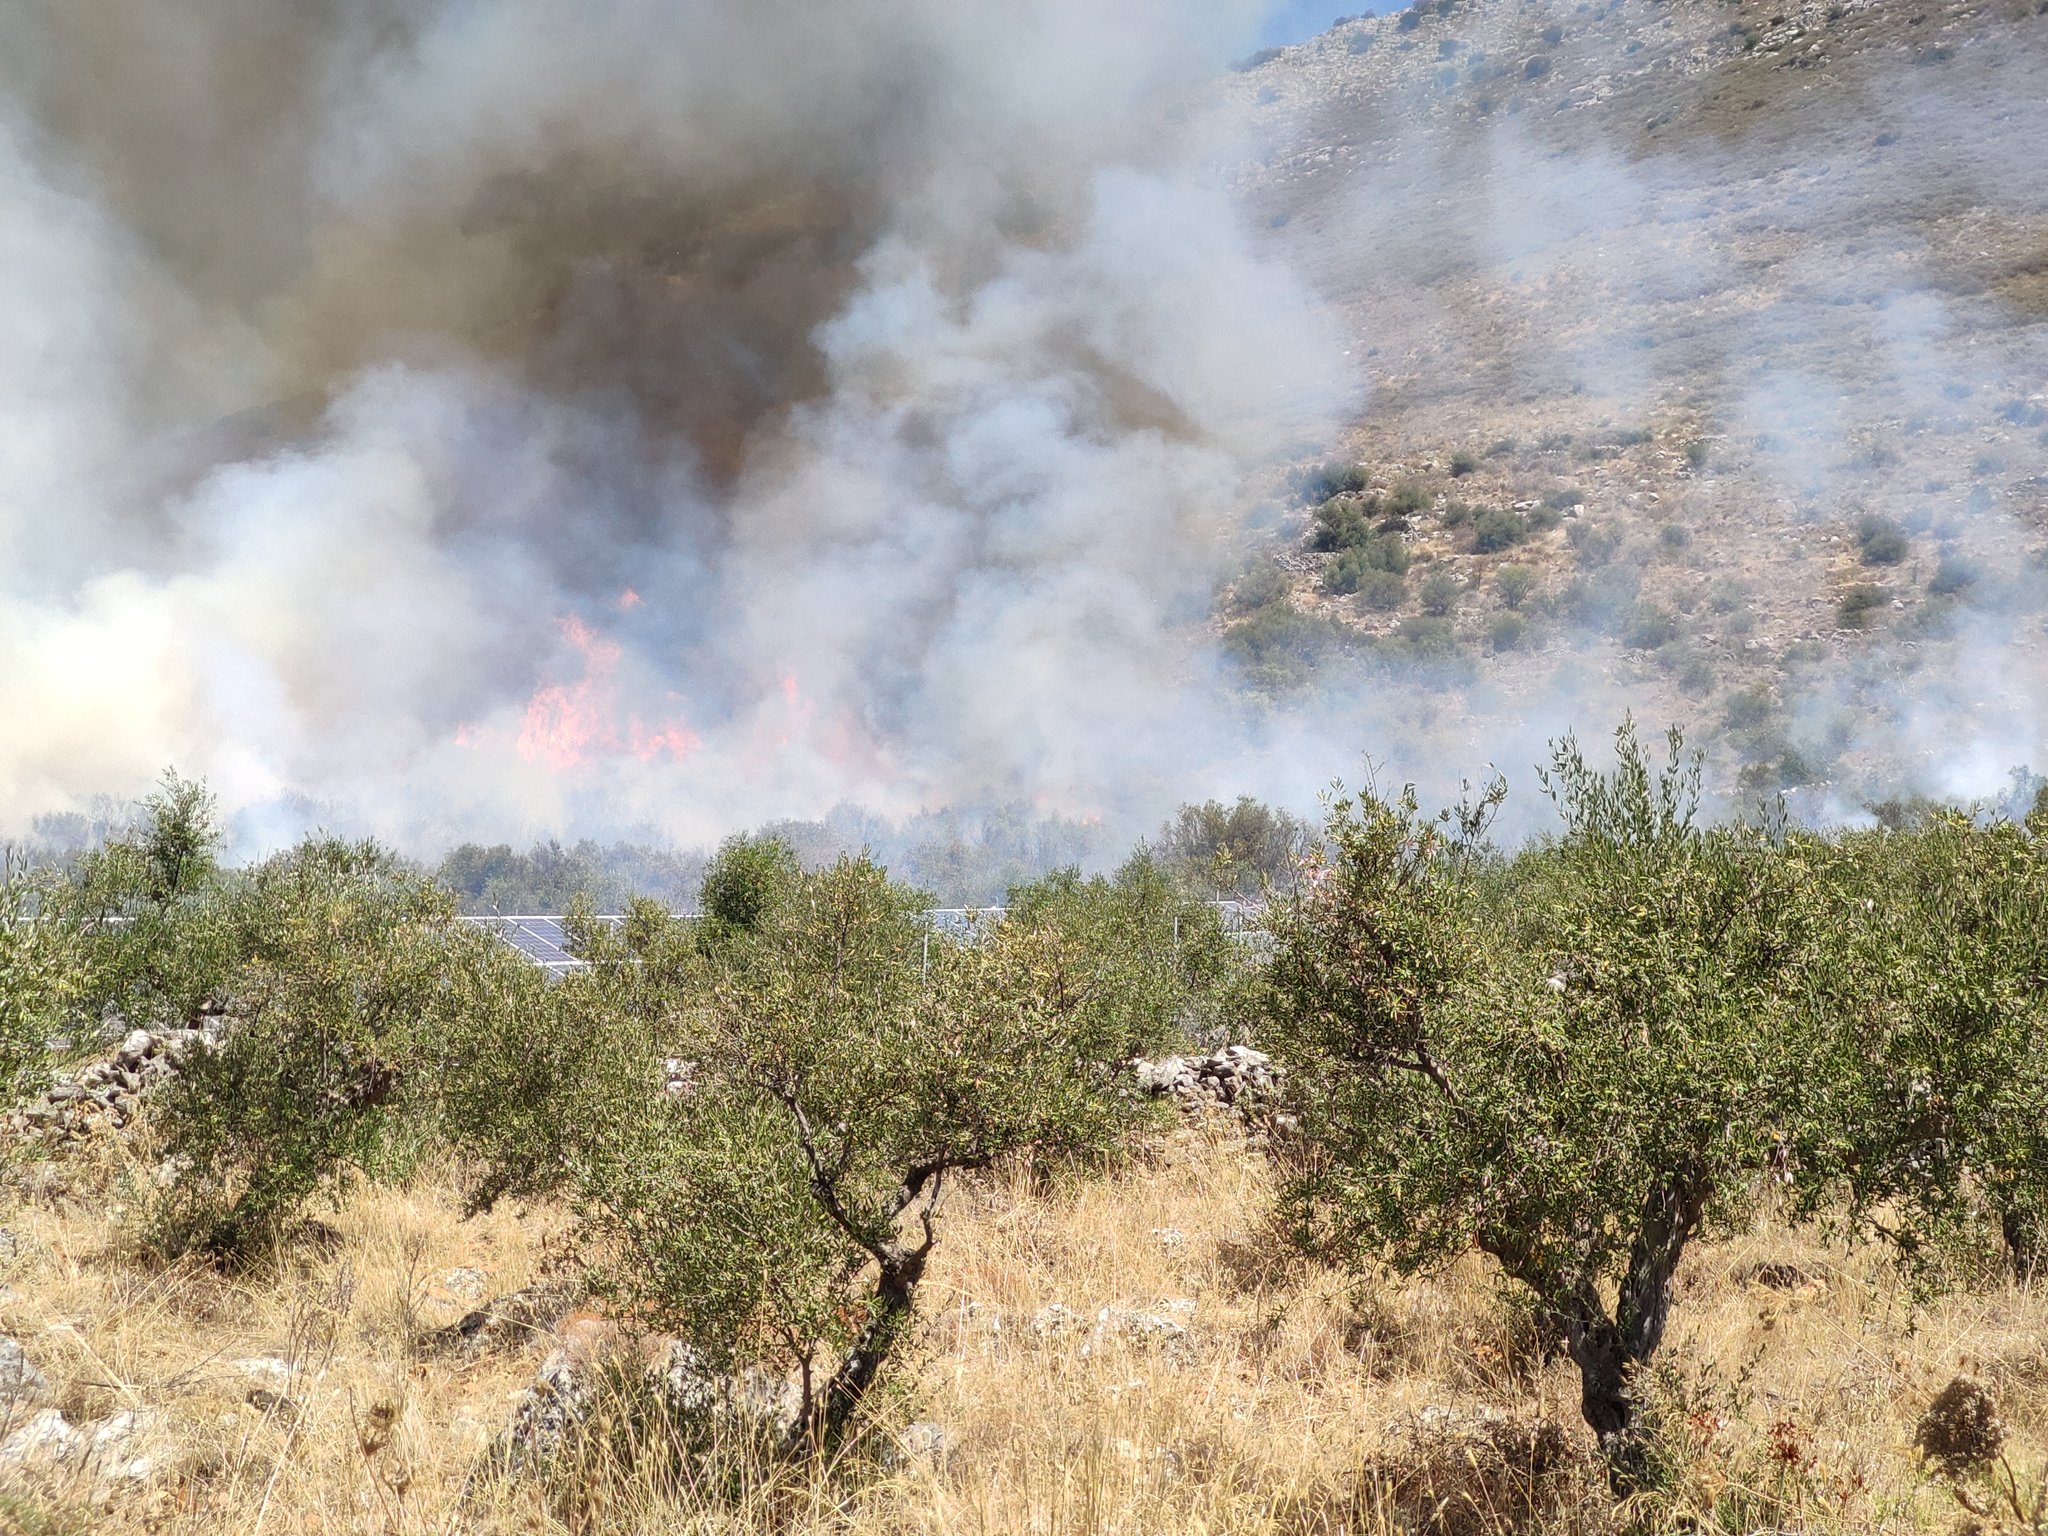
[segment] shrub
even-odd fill
[[[1862,562],[1871,566],[1886,566],[1898,564],[1910,554],[1910,543],[1903,528],[1894,520],[1873,514],[1868,514],[1860,518],[1856,527],[1856,537]]]
[[[1655,650],[1676,640],[1682,631],[1677,616],[1659,605],[1646,603],[1637,605],[1628,615],[1622,631],[1623,643],[1632,649]]]
[[[1335,496],[1360,494],[1368,487],[1365,472],[1361,466],[1333,461],[1327,461],[1309,469],[1296,471],[1290,478],[1295,493],[1306,504],[1319,504]]]
[[[1379,643],[1377,653],[1382,660],[1401,667],[1421,669],[1445,683],[1462,674],[1467,658],[1459,642],[1452,621],[1442,616],[1416,615],[1403,620],[1392,633]]]
[[[1838,601],[1836,616],[1838,624],[1841,628],[1856,629],[1867,627],[1889,599],[1885,589],[1870,585],[1851,586]]]
[[[1478,456],[1467,450],[1461,450],[1453,454],[1449,466],[1449,472],[1455,478],[1460,478],[1473,472],[1481,465]]]
[[[1158,869],[1141,860],[1110,881],[1064,876],[1014,894],[1011,918],[964,943],[927,930],[919,913],[925,898],[860,858],[793,879],[708,972],[673,918],[652,920],[631,966],[600,966],[559,985],[636,1047],[609,1057],[610,1076],[565,1081],[554,1177],[568,1186],[611,1290],[649,1322],[675,1333],[713,1367],[760,1361],[800,1382],[803,1400],[790,1450],[836,1447],[903,1340],[941,1226],[941,1193],[966,1172],[1021,1155],[1050,1166],[1107,1152],[1134,1112],[1112,1069],[1122,1059],[1166,1045],[1190,987],[1183,979],[1195,950],[1220,962],[1232,952],[1209,912],[1209,930]],[[662,1092],[657,1051],[691,1062],[686,1093]]]
[[[1967,591],[1979,581],[1981,572],[1972,564],[1958,555],[1944,554],[1934,575],[1929,581],[1928,590],[1932,595],[1939,597],[1955,596]]]
[[[1402,577],[1409,568],[1412,558],[1405,544],[1397,534],[1375,534],[1358,546],[1347,548],[1333,560],[1325,576],[1326,587],[1333,593],[1347,594],[1361,590],[1370,574],[1381,573]]]
[[[752,931],[796,880],[800,869],[794,852],[779,839],[737,836],[727,840],[707,868],[700,889],[701,922],[698,931],[701,938],[713,945]]]
[[[1776,711],[1776,703],[1768,689],[1762,686],[1754,686],[1749,688],[1733,691],[1724,700],[1723,717],[1725,723],[1730,729],[1741,731],[1753,730],[1767,723]]]
[[[1441,617],[1449,614],[1457,605],[1461,591],[1457,578],[1450,571],[1439,569],[1432,572],[1423,580],[1420,591],[1420,602],[1425,615]]]
[[[1493,577],[1494,590],[1505,607],[1511,610],[1518,610],[1531,594],[1537,583],[1537,574],[1531,566],[1509,563],[1497,569]]]
[[[228,886],[215,862],[220,839],[214,803],[204,786],[167,773],[133,825],[82,857],[72,878],[47,887],[40,910],[75,935],[84,977],[74,1004],[94,1024],[117,1021],[189,1025],[220,1002],[234,961],[226,916]]]
[[[1368,53],[1374,45],[1375,37],[1373,33],[1361,30],[1352,32],[1347,43],[1347,52],[1354,56]]]
[[[1487,634],[1489,646],[1495,652],[1511,651],[1520,647],[1527,635],[1528,622],[1521,614],[1513,612],[1502,612],[1493,616],[1488,625]]]
[[[1406,599],[1406,582],[1401,575],[1391,571],[1372,570],[1364,573],[1357,588],[1357,595],[1363,607],[1376,612],[1392,612],[1401,607]]]
[[[1316,669],[1345,648],[1349,635],[1329,620],[1302,612],[1290,602],[1271,604],[1226,630],[1223,639],[1225,653],[1243,674],[1248,685],[1266,692],[1282,692],[1302,685]]]
[[[1687,443],[1683,451],[1683,455],[1688,466],[1696,471],[1705,467],[1711,455],[1711,445],[1706,438],[1696,438]]]
[[[1681,524],[1667,524],[1659,530],[1659,544],[1666,552],[1675,554],[1684,550],[1691,545],[1691,535]]]
[[[1474,521],[1474,550],[1479,553],[1496,553],[1509,548],[1523,540],[1528,535],[1528,528],[1521,516],[1509,509],[1488,508],[1479,512]]]
[[[1377,510],[1376,505],[1352,496],[1341,496],[1325,502],[1316,509],[1310,543],[1312,549],[1324,552],[1342,551],[1359,547],[1371,541],[1375,532],[1371,520]]]
[[[1830,1119],[1819,1123],[1801,1153],[1847,1191],[1855,1219],[1886,1237],[1924,1275],[1957,1249],[1976,1247],[1983,1217],[2023,1278],[2048,1261],[2048,1068],[2039,1049],[2048,1009],[2038,978],[2048,972],[2048,840],[2048,818],[1981,824],[1954,810],[1939,810],[1900,830],[1855,834],[1843,840],[1835,882],[1837,909],[1850,915],[1835,943],[1844,956],[1836,984],[1850,1027],[1833,1062],[1818,1064],[1818,1075],[1834,1085]],[[1833,1197],[1815,1190],[1808,1208]]]
[[[463,956],[481,965],[494,940],[458,925],[449,895],[374,844],[315,839],[258,867],[235,893],[230,918],[238,964],[232,981],[235,1021],[216,1043],[189,1058],[164,1099],[162,1124],[169,1154],[186,1168],[156,1209],[156,1238],[165,1249],[242,1256],[283,1232],[314,1196],[335,1191],[348,1173],[382,1168],[424,1084],[414,1067],[450,995],[449,970]]]
[[[1414,481],[1402,481],[1394,485],[1383,500],[1383,508],[1388,515],[1398,517],[1412,517],[1426,510],[1432,505],[1433,497],[1428,490]]]
[[[1542,56],[1534,56],[1525,61],[1521,75],[1525,81],[1535,81],[1548,75],[1552,69],[1552,61]]]
[[[1384,1258],[1407,1272],[1447,1263],[1474,1246],[1491,1255],[1563,1340],[1581,1375],[1583,1416],[1598,1435],[1617,1486],[1634,1486],[1649,1468],[1642,1374],[1664,1338],[1679,1260],[1701,1230],[1738,1226],[1788,1124],[1804,1124],[1803,1082],[1819,1015],[1807,1002],[1814,951],[1811,852],[1804,838],[1697,826],[1699,760],[1684,764],[1677,738],[1661,771],[1624,726],[1616,772],[1596,774],[1569,740],[1555,748],[1548,783],[1564,820],[1562,836],[1500,868],[1478,843],[1499,788],[1454,815],[1423,819],[1411,791],[1392,801],[1370,794],[1337,801],[1298,893],[1270,916],[1275,948],[1264,996],[1270,1046],[1294,1064],[1307,1155],[1293,1162],[1283,1198],[1303,1246],[1358,1263]]]
[[[1497,458],[1511,455],[1518,451],[1519,443],[1515,438],[1503,438],[1497,440],[1487,448],[1487,458]]]
[[[1622,623],[1633,610],[1640,587],[1640,575],[1632,567],[1611,564],[1587,576],[1579,576],[1568,584],[1561,595],[1561,602],[1566,612],[1578,623],[1606,631]]]
[[[1153,845],[1161,867],[1201,894],[1225,893],[1234,896],[1253,897],[1268,885],[1284,886],[1290,882],[1310,829],[1295,816],[1245,795],[1229,806],[1215,800],[1182,806],[1155,836]]]
[[[1411,9],[1402,13],[1397,23],[1397,29],[1402,32],[1410,32],[1415,30],[1419,27],[1422,17],[1419,11]]]
[[[0,1104],[12,1103],[28,1089],[35,1073],[46,1063],[46,1039],[55,1034],[86,986],[85,962],[74,932],[64,925],[44,919],[44,906],[53,893],[54,877],[30,870],[10,853],[0,865]]]
[[[1262,563],[1255,566],[1238,579],[1231,592],[1232,607],[1240,612],[1250,612],[1273,603],[1286,600],[1292,591],[1288,572],[1277,563]]]
[[[1232,63],[1231,67],[1234,72],[1245,73],[1253,71],[1284,56],[1285,49],[1268,46]]]

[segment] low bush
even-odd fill
[[[1527,537],[1529,533],[1528,525],[1520,515],[1509,509],[1488,508],[1479,512],[1473,522],[1474,538],[1473,549],[1479,553],[1497,553],[1512,547]]]
[[[1523,644],[1528,632],[1528,622],[1521,614],[1510,611],[1495,614],[1487,625],[1487,636],[1489,647],[1497,653],[1516,650]]]
[[[1676,616],[1659,604],[1645,603],[1634,606],[1624,621],[1621,639],[1631,649],[1656,650],[1676,640],[1682,632],[1682,627]]]
[[[1449,471],[1453,478],[1461,478],[1474,472],[1480,465],[1479,457],[1468,450],[1461,450],[1453,454],[1449,464]]]
[[[1928,586],[1929,593],[1938,597],[1956,596],[1966,592],[1980,581],[1981,574],[1976,566],[1958,555],[1944,553]]]
[[[1516,564],[1507,564],[1498,568],[1493,574],[1493,587],[1502,604],[1510,610],[1519,610],[1537,586],[1538,575],[1531,566]]]
[[[1454,574],[1446,570],[1439,569],[1431,572],[1422,582],[1419,595],[1423,614],[1433,617],[1441,617],[1449,614],[1458,604],[1462,591],[1461,585]]]
[[[508,963],[490,938],[458,924],[450,895],[373,844],[317,838],[261,864],[237,887],[229,916],[236,957],[233,1023],[212,1044],[190,1056],[164,1098],[160,1124],[167,1151],[181,1171],[153,1211],[154,1240],[167,1251],[243,1257],[284,1232],[315,1196],[334,1193],[352,1172],[376,1172],[404,1151],[409,1115],[428,1087],[417,1068],[454,993],[448,981],[453,970]]]
[[[1888,595],[1884,588],[1871,585],[1857,585],[1849,588],[1838,601],[1836,612],[1837,622],[1841,628],[1856,629],[1867,627],[1888,602]]]
[[[1861,562],[1870,566],[1886,566],[1898,564],[1910,554],[1910,542],[1903,528],[1894,520],[1874,514],[1867,514],[1858,520],[1855,532]]]
[[[1268,692],[1283,692],[1303,685],[1318,669],[1347,649],[1349,633],[1329,620],[1303,612],[1289,601],[1269,605],[1227,629],[1222,637],[1225,653],[1252,688]]]

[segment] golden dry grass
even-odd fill
[[[118,1198],[81,1179],[71,1197],[20,1204],[6,1220],[20,1246],[0,1278],[0,1328],[25,1343],[75,1424],[128,1408],[150,1413],[151,1477],[111,1493],[77,1473],[53,1480],[1,1469],[0,1525],[35,1532],[405,1533],[557,1530],[904,1533],[1391,1532],[1418,1515],[1417,1481],[1524,1514],[1523,1528],[1603,1530],[1623,1523],[1594,1477],[1569,1364],[1539,1361],[1480,1263],[1420,1281],[1353,1279],[1288,1258],[1266,1238],[1272,1188],[1264,1161],[1232,1139],[1187,1132],[1112,1178],[1048,1193],[1014,1182],[965,1191],[948,1213],[918,1352],[888,1411],[945,1427],[944,1454],[900,1456],[858,1477],[787,1479],[713,1501],[634,1472],[585,1466],[538,1486],[471,1479],[546,1348],[545,1338],[473,1360],[421,1354],[412,1340],[468,1308],[467,1268],[498,1294],[538,1278],[562,1243],[560,1212],[507,1210],[464,1223],[452,1190],[426,1178],[407,1188],[367,1188],[331,1219],[332,1240],[245,1276],[149,1265],[123,1241]],[[1687,1264],[1661,1386],[1682,1458],[1671,1493],[1638,1517],[1674,1529],[1690,1512],[1714,1530],[1953,1531],[1969,1516],[1911,1450],[1915,1418],[1959,1371],[1990,1384],[2011,1430],[2008,1458],[2023,1480],[2048,1449],[2048,1306],[2009,1285],[1916,1307],[1879,1257],[1770,1229],[1698,1250]],[[1574,1453],[1545,1483],[1538,1514],[1454,1440],[1447,1460],[1414,1428],[1424,1409],[1447,1407],[1556,1422]],[[236,1361],[283,1359],[291,1377],[272,1383]],[[1483,1529],[1471,1510],[1450,1510],[1449,1529]]]

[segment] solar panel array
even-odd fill
[[[486,927],[536,965],[555,975],[586,969],[589,963],[573,953],[565,915],[492,915],[463,919]],[[966,943],[1005,919],[1007,907],[931,909],[924,914],[933,932]],[[1226,932],[1238,939],[1256,941],[1263,938],[1263,908],[1257,903],[1238,901],[1215,902]],[[589,921],[615,928],[624,922],[621,915],[597,915]]]
[[[588,963],[573,952],[566,917],[562,915],[514,915],[473,917],[465,920],[485,927],[533,963],[554,975],[586,968]],[[623,922],[623,917],[607,915],[591,918],[592,922],[614,927]]]

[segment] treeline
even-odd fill
[[[840,807],[820,820],[771,822],[755,835],[786,845],[806,869],[824,869],[842,857],[864,855],[943,907],[990,907],[1005,903],[1011,890],[1062,868],[1092,866],[1108,851],[1101,826],[1011,805],[973,811],[925,812],[898,823],[852,807]],[[562,844],[551,839],[522,853],[507,845],[461,844],[444,856],[435,873],[468,914],[562,913],[580,898],[600,912],[621,912],[634,897],[651,899],[675,911],[695,910],[709,854],[631,842]],[[1291,815],[1247,796],[1230,805],[1215,801],[1182,806],[1156,833],[1150,845],[1160,864],[1198,888],[1226,897],[1254,897],[1266,882],[1285,882],[1308,829]]]
[[[140,1203],[141,1236],[161,1254],[239,1262],[285,1241],[316,1204],[434,1157],[457,1169],[473,1206],[552,1196],[573,1213],[590,1285],[621,1313],[681,1337],[711,1369],[764,1367],[802,1387],[788,1454],[845,1444],[905,1340],[953,1184],[999,1164],[1076,1177],[1118,1156],[1154,1112],[1120,1064],[1224,1031],[1252,1037],[1291,1070],[1279,1161],[1288,1241],[1332,1264],[1423,1269],[1480,1250],[1582,1376],[1584,1413],[1625,1490],[1654,1482],[1658,1438],[1643,1386],[1678,1301],[1673,1276],[1691,1242],[1745,1227],[1763,1207],[1890,1246],[1918,1284],[1934,1288],[2037,1265],[2048,1251],[2048,807],[2018,820],[1943,810],[1855,832],[1699,821],[1699,768],[1676,739],[1655,753],[1625,727],[1607,773],[1562,742],[1542,782],[1559,815],[1552,835],[1513,851],[1488,841],[1500,783],[1434,815],[1405,793],[1340,798],[1313,837],[1245,807],[1198,807],[1111,876],[1056,874],[1008,890],[1009,920],[965,941],[926,927],[928,897],[861,855],[810,868],[784,840],[733,840],[708,863],[695,916],[641,899],[620,929],[582,925],[588,970],[554,982],[458,918],[449,891],[373,846],[315,839],[247,871],[222,870],[204,794],[173,782],[138,823],[66,872],[16,873],[0,912],[0,1033],[17,1084],[44,1065],[46,1036],[105,1018],[217,1023],[151,1113],[172,1173]],[[1207,899],[1250,867],[1278,863],[1263,946],[1232,941]]]

